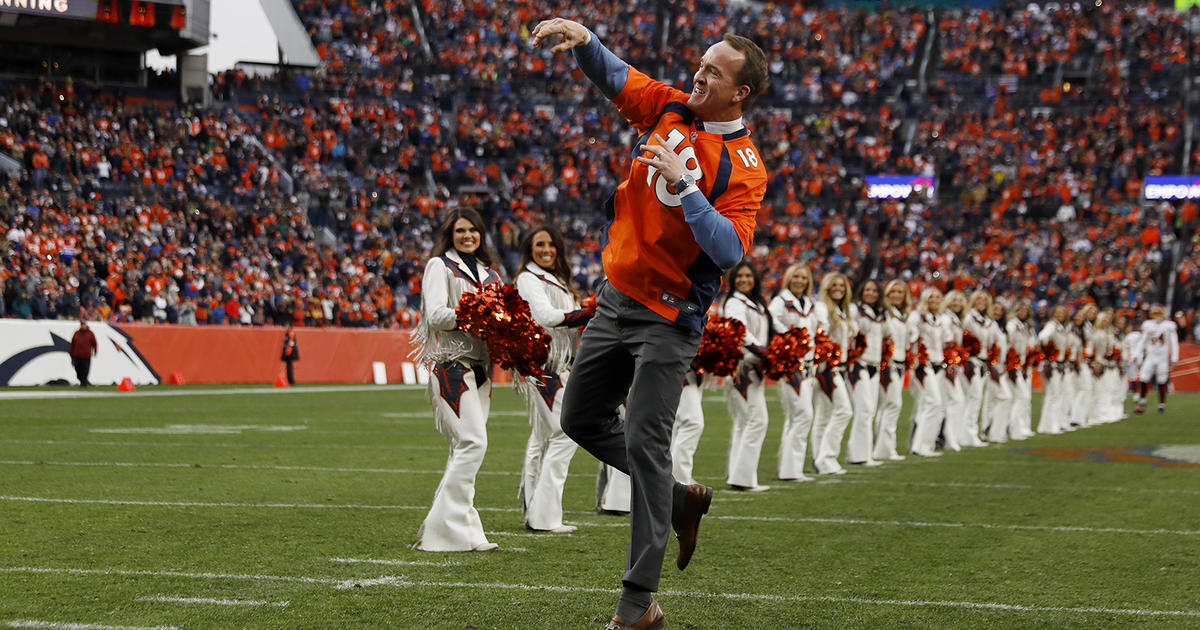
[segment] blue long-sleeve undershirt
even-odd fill
[[[685,194],[681,199],[685,219],[691,228],[694,237],[704,252],[724,271],[731,269],[744,257],[745,252],[741,241],[731,221],[718,212],[699,189],[694,189],[689,193]]]
[[[604,46],[595,34],[589,30],[589,38],[587,43],[574,47],[572,51],[581,70],[601,91],[610,100],[616,97],[624,87],[628,77],[629,65],[619,58]]]
[[[723,270],[729,270],[745,256],[744,248],[731,221],[720,214],[698,188],[693,188],[681,198],[685,219],[691,228],[693,235],[701,249]],[[611,100],[615,98],[623,89],[628,78],[629,66],[604,46],[595,34],[590,31],[588,42],[572,49],[580,70]]]

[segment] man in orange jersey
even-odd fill
[[[609,221],[602,256],[606,279],[598,291],[596,316],[585,329],[564,398],[563,431],[601,461],[631,475],[631,537],[623,590],[609,630],[661,628],[666,619],[651,594],[657,592],[670,524],[674,528],[680,545],[676,565],[683,570],[694,552],[699,522],[711,503],[712,489],[699,484],[685,485],[674,481],[668,445],[685,375],[698,348],[707,310],[720,287],[721,275],[740,261],[750,246],[768,176],[742,122],[743,111],[766,86],[766,59],[752,41],[732,34],[710,47],[699,61],[690,93],[681,92],[632,68],[603,46],[595,34],[576,22],[557,18],[539,23],[532,32],[532,45],[555,39],[552,52],[572,51],[581,70],[617,107],[639,133],[625,178],[605,205]],[[616,412],[623,402],[627,408],[623,421]]]

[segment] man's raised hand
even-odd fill
[[[557,53],[565,51],[588,42],[590,35],[587,29],[583,25],[573,21],[561,18],[555,18],[538,23],[531,32],[530,42],[532,46],[538,46],[547,38],[553,35],[561,35],[560,41],[551,48],[551,53]]]

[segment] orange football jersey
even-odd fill
[[[654,142],[655,133],[666,140],[666,146],[684,159],[685,167],[711,205],[733,224],[744,252],[749,252],[759,209],[766,190],[767,174],[747,129],[725,134],[708,132],[685,105],[689,96],[630,67],[624,88],[611,100],[641,135],[635,144],[628,173],[606,205],[609,221],[602,258],[607,279],[617,289],[672,322],[699,330],[703,325],[705,313],[719,289],[723,271],[700,247],[684,217],[680,196],[670,193],[659,171],[635,159],[644,154],[643,145]]]

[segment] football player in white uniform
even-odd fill
[[[1169,381],[1170,365],[1179,360],[1179,347],[1176,322],[1165,318],[1164,306],[1155,304],[1149,309],[1150,319],[1142,324],[1141,351],[1137,353],[1143,358],[1138,379],[1140,383],[1141,400],[1135,411],[1142,414],[1145,410],[1145,400],[1151,382],[1157,385],[1159,400],[1158,413],[1164,413]]]

